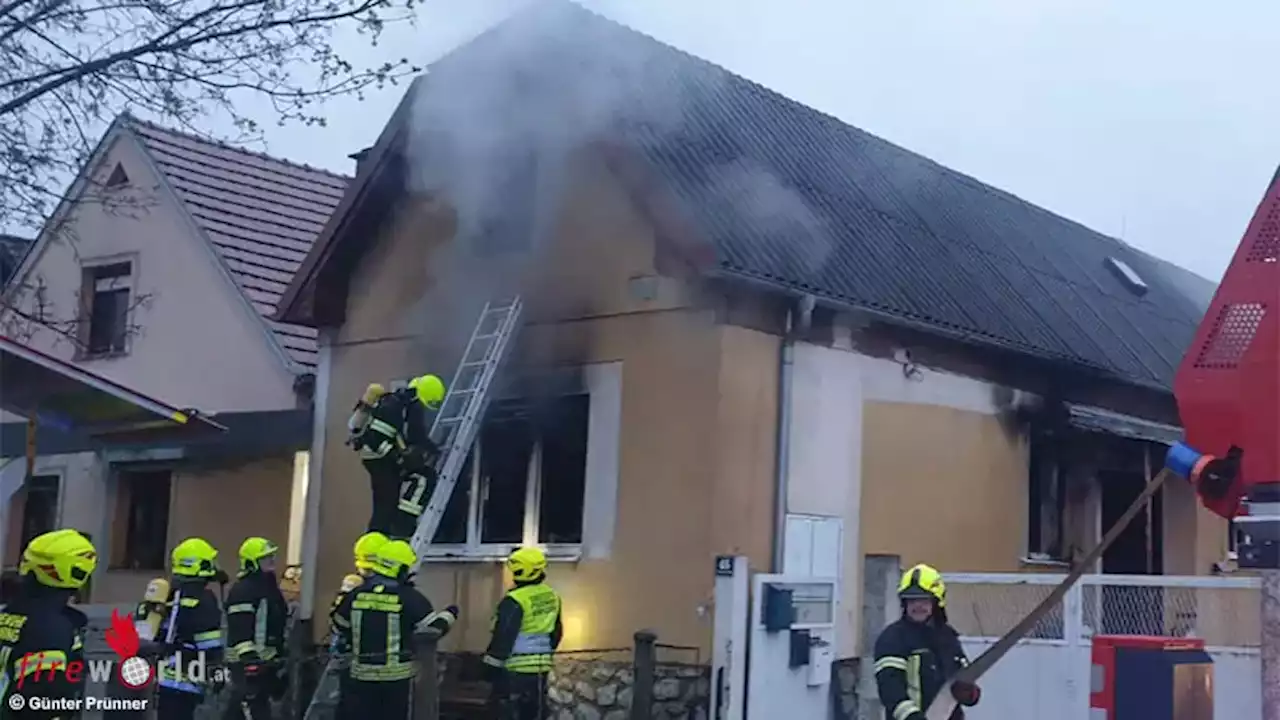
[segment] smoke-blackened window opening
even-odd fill
[[[433,544],[463,545],[469,542],[468,534],[474,467],[475,451],[473,448],[460,472],[454,489],[451,494],[433,540]]]
[[[1027,547],[1030,558],[1056,561],[1067,560],[1064,541],[1066,502],[1064,483],[1064,470],[1054,459],[1052,450],[1045,446],[1049,443],[1042,437],[1036,437],[1030,444],[1028,499]]]
[[[136,570],[160,570],[165,567],[170,519],[170,501],[172,489],[172,473],[169,469],[117,470],[117,491],[114,527],[116,534],[112,544],[112,568]]]
[[[538,165],[533,150],[522,150],[484,170],[489,182],[481,194],[483,199],[470,208],[464,203],[460,209],[463,213],[469,209],[478,215],[474,219],[475,234],[472,240],[473,252],[482,256],[525,251],[531,249],[536,219],[536,194]]]
[[[7,548],[6,565],[16,566],[23,548],[35,537],[57,528],[57,513],[59,498],[60,477],[56,475],[36,475],[26,480],[23,486],[9,501],[9,522],[19,530],[18,542],[11,542]]]
[[[530,476],[534,471],[535,430],[528,417],[512,416],[499,421],[488,421],[482,429],[480,441],[480,489],[481,495],[480,540],[481,544],[519,544],[524,540],[527,510],[531,481]]]
[[[523,544],[574,545],[582,542],[590,397],[582,392],[574,394],[506,399],[491,402],[472,452],[443,515],[434,543],[443,545],[504,546]]]

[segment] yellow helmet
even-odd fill
[[[898,595],[901,600],[914,599],[931,599],[936,601],[939,607],[946,607],[946,590],[941,573],[931,566],[924,564],[917,564],[903,573],[898,588]]]
[[[543,551],[535,547],[520,547],[511,553],[506,563],[512,574],[513,579],[518,582],[525,582],[536,581],[544,576],[547,568],[547,560]]]
[[[177,576],[197,578],[214,578],[218,573],[217,558],[218,552],[212,545],[202,538],[189,538],[176,545],[171,554],[172,573]]]
[[[249,537],[241,544],[238,553],[240,568],[239,575],[243,576],[260,569],[262,560],[278,554],[278,546],[266,538],[258,537]]]
[[[437,409],[444,398],[446,393],[445,383],[438,377],[432,373],[416,377],[409,381],[408,387],[414,391],[418,400],[429,409]]]
[[[401,578],[407,575],[417,562],[417,557],[409,543],[402,540],[389,540],[380,546],[371,556],[371,571],[384,576],[394,578]]]
[[[46,533],[33,538],[24,549],[19,568],[21,575],[33,574],[38,583],[48,587],[75,590],[82,588],[97,567],[97,553],[91,541],[77,530],[63,529]]]
[[[371,570],[373,566],[373,558],[378,549],[388,542],[388,538],[380,532],[372,532],[362,535],[356,542],[353,549],[355,566],[358,570]]]

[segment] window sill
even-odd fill
[[[1018,560],[1021,567],[1028,568],[1055,569],[1053,570],[1065,569],[1069,570],[1071,566],[1070,562],[1054,559],[1048,556],[1025,556]]]
[[[455,545],[435,545],[427,549],[423,559],[430,562],[455,562],[459,563],[502,562],[517,548],[522,546],[517,544],[503,545],[495,544],[470,547]],[[541,546],[549,562],[577,563],[582,559],[582,549],[580,545],[555,545],[553,546]]]

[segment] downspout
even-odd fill
[[[776,433],[776,456],[772,545],[772,573],[783,573],[785,552],[784,539],[788,511],[789,471],[790,458],[795,341],[811,327],[812,315],[817,299],[811,295],[801,295],[795,305],[787,308],[783,337],[780,347]]]

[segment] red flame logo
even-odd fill
[[[119,610],[113,609],[111,619],[111,626],[105,631],[105,639],[107,644],[117,655],[122,661],[136,656],[140,647],[140,639],[132,620],[119,614]]]

